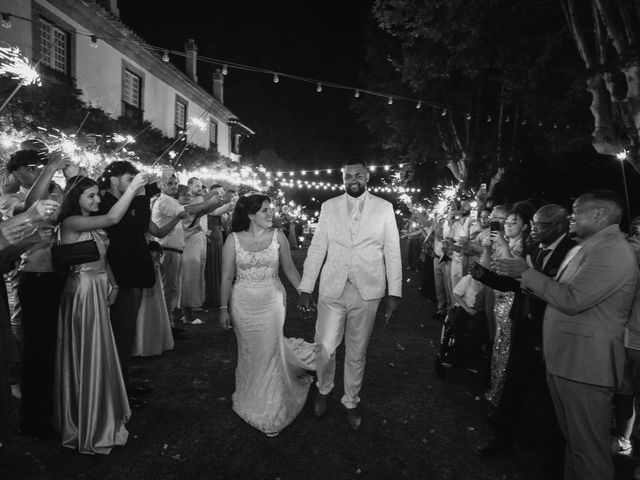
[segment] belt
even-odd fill
[[[168,251],[175,252],[179,254],[182,254],[183,252],[184,251],[179,249],[167,247],[162,247],[163,252],[164,251]]]

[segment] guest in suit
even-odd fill
[[[495,436],[479,448],[480,453],[490,456],[500,452],[512,445],[516,437],[520,418],[529,416],[523,414],[527,398],[534,398],[538,401],[535,413],[541,413],[543,421],[541,427],[545,436],[546,458],[549,477],[554,476],[563,444],[546,382],[546,372],[542,355],[542,325],[546,303],[538,298],[523,293],[517,280],[485,270],[472,269],[472,274],[491,288],[515,292],[514,302],[509,315],[513,325],[510,354],[502,397],[498,405],[494,420]],[[536,270],[554,278],[568,251],[577,244],[569,237],[568,211],[560,205],[546,205],[536,212],[531,223],[531,236],[535,244],[527,253],[527,263]]]
[[[305,260],[303,277],[298,289],[301,293],[298,304],[301,309],[308,310],[316,281],[322,267],[319,290],[318,313],[315,340],[318,349],[316,360],[318,394],[314,409],[316,416],[322,416],[326,409],[326,399],[334,386],[335,364],[335,351],[345,336],[344,395],[341,402],[346,408],[348,425],[355,430],[359,429],[362,420],[358,408],[360,391],[363,380],[367,348],[378,307],[387,286],[389,295],[386,308],[386,321],[397,311],[401,295],[402,269],[398,231],[392,204],[371,194],[366,191],[369,173],[365,163],[343,165],[343,179],[346,193],[323,203],[318,224]]]
[[[638,276],[635,256],[619,227],[623,211],[622,202],[616,193],[603,190],[593,190],[582,195],[573,203],[573,213],[570,218],[570,231],[582,243],[570,251],[560,267],[554,280],[518,259],[497,259],[498,272],[521,278],[521,288],[547,302],[543,325],[543,351],[547,369],[547,379],[560,427],[567,441],[564,472],[566,480],[614,479],[614,471],[610,452],[609,431],[612,421],[611,403],[614,389],[622,381],[625,359],[624,332],[636,291]]]

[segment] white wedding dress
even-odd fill
[[[285,339],[283,333],[286,310],[286,297],[285,290],[278,277],[279,255],[279,244],[275,228],[272,241],[266,249],[253,253],[242,248],[235,233],[233,233],[236,253],[236,276],[231,295],[230,309],[238,345],[238,360],[236,370],[236,389],[233,395],[233,410],[246,422],[268,435],[276,435],[292,422],[304,406],[312,379],[307,372],[315,369],[314,345],[299,339]]]

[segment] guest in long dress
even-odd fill
[[[223,216],[232,211],[235,204],[235,196],[228,202],[207,215],[207,222],[208,234],[205,273],[205,305],[209,307],[218,308],[219,306],[221,274],[222,264],[222,250],[224,243]],[[211,193],[215,191],[221,196],[224,192],[222,186],[214,183],[210,188]]]
[[[161,276],[161,269],[163,251],[161,246],[156,241],[150,241],[148,246],[153,262],[155,274],[155,283],[153,287],[143,289],[141,302],[137,317],[135,338],[133,347],[132,356],[150,356],[159,355],[174,348],[174,342],[168,313],[165,302]]]
[[[145,177],[139,173],[106,215],[93,215],[98,212],[100,199],[96,182],[86,177],[75,177],[69,180],[59,214],[61,243],[68,244],[94,239],[100,254],[99,260],[71,267],[61,298],[55,368],[54,407],[54,424],[61,434],[63,446],[89,454],[107,454],[116,446],[125,444],[129,435],[124,425],[130,417],[130,409],[110,320],[109,305],[114,302],[118,289],[106,261],[108,238],[103,229],[119,223],[137,192],[145,184]]]
[[[494,302],[493,312],[496,328],[494,337],[491,364],[491,388],[487,394],[487,398],[494,406],[499,404],[502,393],[510,351],[512,323],[509,314],[514,298],[514,292],[494,290]],[[523,257],[526,239],[530,231],[530,223],[533,211],[533,207],[523,203],[515,205],[508,215],[504,225],[504,233],[493,231],[483,244],[486,248],[481,264],[488,267],[491,259],[517,257]]]
[[[300,276],[291,258],[288,241],[281,231],[272,227],[273,210],[268,196],[254,194],[239,199],[234,210],[231,234],[224,245],[220,315],[221,326],[226,329],[233,327],[238,343],[238,361],[236,369],[236,389],[233,395],[233,409],[242,419],[268,436],[275,436],[292,422],[303,408],[312,379],[305,371],[315,369],[314,346],[299,339],[284,339],[283,330],[286,313],[286,296],[284,288],[278,277],[279,263],[292,285],[297,288],[300,282]]]
[[[205,300],[205,282],[204,278],[206,259],[206,216],[186,217],[183,221],[183,228],[185,245],[182,257],[182,269],[180,302],[183,314],[182,321],[186,323],[200,322],[200,319],[193,319],[193,309],[202,307]],[[190,179],[186,191],[179,189],[179,201],[185,205],[203,203],[202,188],[201,180],[194,177]]]

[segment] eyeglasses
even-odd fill
[[[508,220],[504,222],[506,223],[504,224],[510,225],[514,225],[519,223],[519,220]]]
[[[543,228],[547,226],[558,224],[560,222],[538,222],[532,221],[531,224],[531,228]]]

